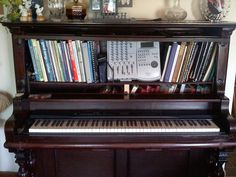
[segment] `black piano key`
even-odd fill
[[[137,123],[134,119],[134,124],[137,128]]]
[[[209,126],[211,126],[211,124],[208,120],[204,120],[205,123]]]
[[[144,124],[142,120],[141,121],[140,119],[140,124],[143,128]]]
[[[72,120],[70,125],[71,127],[74,126],[75,120]]]
[[[59,126],[62,127],[65,122],[63,119],[62,121],[61,121]]]
[[[194,126],[197,126],[197,122],[196,124],[195,120],[192,120]]]
[[[157,120],[158,125],[161,127],[162,127],[162,122],[159,120]]]
[[[77,122],[77,126],[80,126],[81,122],[81,120],[78,120]]]
[[[41,121],[40,120],[36,120],[34,124],[36,126],[38,126]]]
[[[66,127],[68,127],[70,125],[71,121],[70,119],[68,122],[67,120]]]
[[[96,121],[94,120],[92,120],[91,126],[94,127]]]
[[[85,121],[85,127],[89,126],[88,125],[88,122],[90,121],[86,120]]]
[[[52,124],[52,126],[55,126],[57,122],[55,119]]]
[[[201,121],[203,120],[197,120],[198,124],[202,126],[205,124]]]
[[[49,120],[47,120],[45,124],[45,126],[48,126],[49,125],[51,121]]]
[[[172,124],[171,120],[167,120],[167,121],[170,127],[171,125],[171,128],[173,124]]]
[[[130,126],[130,123],[128,119],[126,122],[127,127],[128,126]]]
[[[150,120],[150,123],[152,127],[156,126],[154,125],[154,121],[152,120]]]
[[[179,126],[179,124],[177,120],[173,120],[174,124],[177,126]]]
[[[182,124],[181,120],[177,120],[177,121],[179,125],[179,126],[183,126],[183,122]]]
[[[113,125],[113,121],[111,119],[110,121],[110,127],[114,126]]]
[[[44,120],[41,122],[41,126],[44,126],[46,122],[46,120]]]
[[[57,121],[56,126],[57,128],[60,124],[60,121]]]
[[[188,124],[191,126],[193,126],[193,124],[191,120],[187,120]]]
[[[179,120],[182,122],[183,126],[187,126],[186,122],[183,120]]]

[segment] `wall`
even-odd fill
[[[8,91],[13,95],[15,94],[14,71],[13,67],[11,42],[10,35],[4,27],[0,26],[0,55],[1,53],[0,62],[0,90],[4,90]],[[164,5],[169,0],[133,0],[134,4],[133,8],[126,8],[120,9],[120,12],[127,12],[129,17],[144,18],[148,18],[152,19],[162,17],[164,13]],[[236,61],[234,57],[236,54],[236,32],[233,33],[231,45],[229,59],[226,88],[226,95],[230,98],[232,98],[233,92],[233,87],[236,69]],[[17,166],[14,163],[14,158],[2,147],[4,141],[3,127],[3,123],[0,122],[0,171],[16,170]],[[201,15],[199,9],[199,5],[198,7],[199,0],[182,0],[182,7],[187,10],[188,14],[187,20],[197,19],[197,20],[201,19]],[[236,21],[236,1],[232,1],[231,10],[228,16],[225,20]],[[8,108],[3,114],[0,114],[0,118],[2,119],[2,122],[8,118],[12,111],[12,107]]]

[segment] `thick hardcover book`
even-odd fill
[[[55,75],[53,69],[51,60],[50,60],[48,52],[45,44],[45,40],[41,39],[39,41],[41,49],[41,50],[43,57],[44,62],[46,70],[46,71],[48,78],[49,81],[56,81]]]
[[[92,63],[93,70],[94,80],[96,83],[98,80],[98,68],[97,53],[97,48],[98,42],[94,41],[88,41],[89,44],[91,49]]]
[[[40,63],[37,63],[36,54],[34,52],[33,45],[31,39],[28,40],[28,45],[31,56],[32,61],[34,70],[34,73],[36,81],[43,81],[43,77],[41,71],[42,73]]]

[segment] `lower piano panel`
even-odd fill
[[[34,150],[32,152],[34,158],[33,163],[29,168],[33,177],[39,177],[200,177],[216,177],[218,173],[213,170],[219,170],[215,167],[210,164],[216,164],[213,159],[217,160],[216,151],[212,151],[208,149],[182,150],[138,149],[133,150],[119,149],[48,149],[48,150],[44,149]]]

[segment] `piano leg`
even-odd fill
[[[35,163],[35,159],[31,151],[17,150],[18,151],[14,153],[16,154],[15,156],[16,160],[15,162],[19,165],[19,169],[17,175],[19,177],[34,177],[34,172],[33,168]]]
[[[210,159],[210,166],[212,170],[211,170],[211,174],[209,174],[209,177],[224,177],[226,176],[225,169],[225,165],[227,161],[227,159],[229,155],[229,153],[227,151],[223,150],[216,150],[212,155]]]

